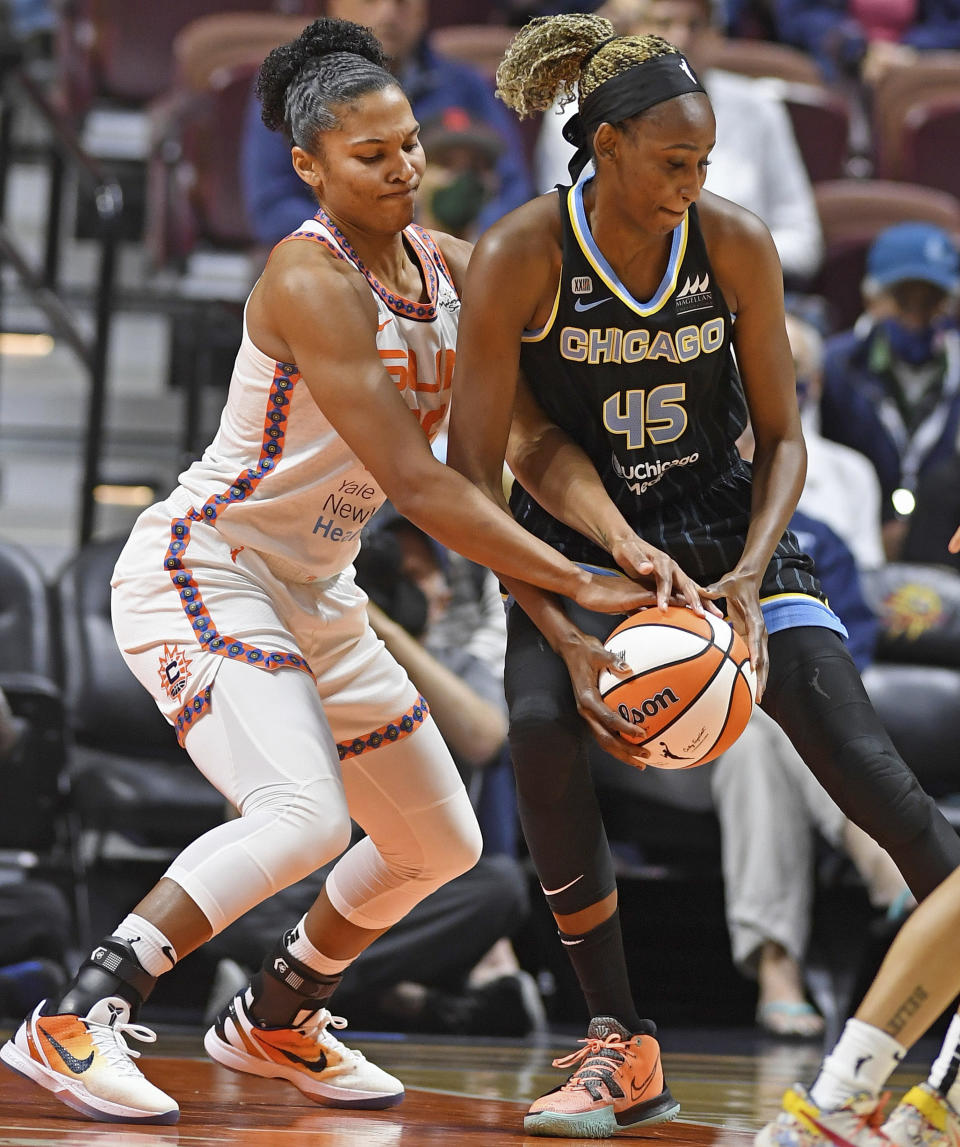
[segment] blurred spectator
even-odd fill
[[[822,390],[824,348],[823,339],[814,325],[788,313],[786,317],[786,326],[796,371],[797,393],[808,456],[806,478],[798,506],[802,513],[825,524],[846,541],[860,571],[873,570],[884,563],[881,529],[881,494],[879,480],[871,463],[858,451],[825,438],[820,431],[820,401]]]
[[[907,535],[900,555],[902,561],[948,565],[960,572],[960,554],[948,553],[947,544],[960,520],[960,443],[956,443],[954,455],[929,467],[919,480],[916,495],[916,506],[909,518]]]
[[[930,468],[954,456],[960,424],[960,332],[956,319],[956,298],[960,285],[960,253],[955,242],[944,230],[926,223],[901,223],[882,232],[869,249],[863,291],[866,312],[851,331],[834,336],[826,343],[820,429],[825,437],[860,451],[872,462],[881,484],[885,550],[889,559],[899,558],[920,479]]]
[[[66,963],[72,916],[69,904],[60,889],[44,880],[26,878],[19,867],[0,868],[0,1019],[22,1016],[43,999],[57,994],[67,983]],[[0,770],[16,750],[23,727],[11,710],[5,694],[0,689]]]
[[[423,124],[449,107],[459,107],[497,132],[504,142],[496,166],[499,183],[496,194],[485,202],[476,221],[477,232],[530,197],[531,188],[518,129],[505,107],[497,102],[485,78],[463,63],[442,57],[431,48],[427,28],[427,0],[326,0],[323,11],[327,16],[355,21],[372,29],[382,43],[392,70],[405,90],[416,116]],[[246,206],[253,232],[260,241],[274,243],[294,230],[317,209],[310,191],[300,180],[291,165],[290,144],[278,133],[269,131],[261,122],[259,101],[252,96],[247,109],[240,169]]]
[[[473,242],[477,238],[479,219],[485,205],[497,197],[499,182],[496,164],[503,150],[503,140],[494,129],[462,108],[451,106],[422,125],[420,139],[427,158],[427,166],[417,197],[416,220],[422,226],[443,231]]]
[[[814,56],[827,80],[853,75],[869,85],[876,84],[890,68],[909,65],[921,49],[960,49],[960,0],[775,0],[774,13],[778,40],[808,52]]]
[[[786,109],[767,81],[707,67],[700,77],[711,99],[717,122],[717,135],[707,174],[706,189],[743,206],[757,214],[770,228],[786,275],[802,283],[818,269],[823,251],[823,241],[812,189]],[[696,69],[701,59],[709,60],[711,46],[720,35],[710,0],[609,0],[598,12],[612,21],[620,34],[657,33],[682,50]],[[535,181],[541,194],[559,183],[569,183],[567,164],[574,150],[562,137],[563,124],[576,110],[575,103],[545,114],[535,154]]]
[[[56,996],[66,985],[68,978],[66,966],[67,950],[72,929],[70,905],[59,888],[40,879],[24,879],[19,872],[0,872],[0,1018],[8,1019],[24,1015],[44,998]]]

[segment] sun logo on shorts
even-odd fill
[[[183,692],[191,675],[189,669],[191,661],[187,659],[184,651],[177,645],[170,647],[165,644],[163,654],[159,659],[160,663],[159,673],[162,686],[169,699],[174,700]]]

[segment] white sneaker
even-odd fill
[[[269,1078],[282,1078],[289,1081],[310,1098],[330,1106],[378,1109],[395,1105],[403,1099],[404,1089],[401,1082],[367,1060],[362,1053],[344,1045],[330,1030],[346,1028],[347,1021],[322,1008],[308,1015],[300,1024],[287,1027],[260,1027],[248,1011],[253,994],[248,989],[233,997],[204,1037],[204,1047],[214,1060],[234,1070]]]
[[[892,1112],[882,1129],[890,1142],[898,1147],[960,1147],[960,1117],[947,1100],[925,1081],[911,1088]]]
[[[154,1042],[157,1036],[151,1029],[129,1022],[130,1004],[116,996],[98,1001],[85,1017],[73,1014],[41,1015],[42,1002],[22,1024],[13,1038],[0,1047],[0,1059],[13,1070],[52,1092],[58,1099],[82,1114],[99,1121],[173,1124],[178,1121],[180,1111],[176,1102],[145,1078],[132,1060],[141,1053],[126,1046],[125,1035],[143,1042]]]
[[[832,1110],[821,1110],[814,1104],[805,1088],[797,1084],[784,1095],[783,1109],[776,1119],[761,1130],[754,1139],[755,1147],[889,1147],[889,1141],[879,1127],[882,1116],[882,1101],[865,1092],[853,1096],[839,1108]]]

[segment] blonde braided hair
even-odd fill
[[[650,59],[678,51],[673,45],[657,35],[616,36],[613,24],[607,19],[593,15],[572,14],[535,18],[522,28],[510,45],[497,70],[497,96],[523,118],[549,109],[557,98],[563,106],[578,98],[580,103],[606,81]]]

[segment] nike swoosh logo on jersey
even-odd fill
[[[570,882],[556,889],[547,889],[541,884],[541,888],[544,894],[548,896],[557,894],[571,887],[583,878],[584,874],[580,874]]]
[[[325,1070],[327,1066],[327,1060],[325,1055],[321,1051],[319,1059],[314,1060],[307,1060],[294,1053],[279,1047],[279,1051],[292,1062],[302,1065],[309,1071],[313,1073],[319,1073]]]
[[[378,333],[382,331],[392,320],[392,316],[386,320],[382,323],[378,324]]]
[[[578,298],[574,305],[574,309],[578,312],[585,312],[612,300],[613,296],[609,296],[589,303],[584,303],[582,299]]]
[[[94,1059],[94,1051],[90,1053],[85,1059],[81,1060],[76,1057],[41,1027],[40,1030],[46,1039],[57,1052],[62,1060],[72,1073],[80,1075],[90,1068]]]

